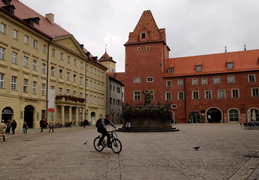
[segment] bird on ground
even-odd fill
[[[199,151],[200,146],[197,146],[192,148],[197,151],[198,149]]]
[[[87,143],[87,139],[85,143],[82,144],[86,145]]]

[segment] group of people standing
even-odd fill
[[[43,129],[47,128],[48,125],[49,127],[49,132],[52,132],[50,131],[54,132],[55,123],[53,119],[48,123],[46,119],[42,119],[40,122],[41,133],[42,131],[43,133]]]
[[[15,135],[15,130],[17,126],[17,124],[15,120],[8,120],[6,124],[3,119],[0,124],[0,135],[3,137],[3,141],[5,141],[5,133],[8,134],[10,134],[11,130],[13,135],[14,133]]]

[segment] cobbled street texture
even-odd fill
[[[133,133],[117,132],[118,136],[122,143],[123,148],[120,154],[114,154],[111,149],[106,148],[101,152],[94,151],[93,140],[98,134],[94,126],[83,127],[61,128],[55,129],[55,133],[49,132],[45,129],[41,134],[40,129],[29,129],[27,134],[22,134],[22,130],[17,130],[16,135],[6,135],[6,142],[2,142],[2,136],[0,139],[0,151],[1,155],[0,168],[0,180],[175,180],[244,180],[252,180],[259,179],[259,130],[247,130],[241,129],[239,124],[220,124],[177,124],[173,126],[181,130],[177,132],[157,132]],[[200,146],[199,150],[193,150],[194,146]]]

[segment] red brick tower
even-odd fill
[[[165,96],[163,88],[163,77],[165,69],[165,62],[168,57],[169,59],[169,53],[170,49],[166,46],[166,38],[165,29],[159,29],[157,26],[152,14],[150,10],[146,10],[148,11],[144,11],[133,32],[130,32],[128,41],[125,44],[126,57],[125,64],[125,73],[117,74],[116,78],[121,80],[125,85],[125,103],[133,105],[140,104],[144,104],[144,94],[141,92],[148,90],[152,95],[151,104],[164,103],[158,100]]]

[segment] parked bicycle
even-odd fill
[[[120,153],[122,149],[122,145],[119,139],[118,138],[117,134],[115,130],[113,130],[109,132],[110,136],[111,144],[111,148],[114,153],[118,154]],[[99,136],[94,139],[93,143],[94,147],[96,150],[97,151],[101,152],[105,147],[108,147],[107,140],[105,137],[101,143],[100,140],[100,139],[102,135],[100,134]]]

